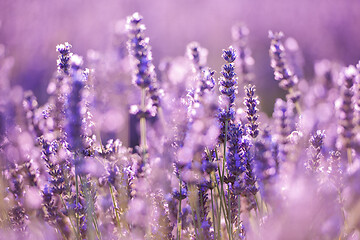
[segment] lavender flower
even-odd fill
[[[202,187],[200,184],[198,193],[198,197],[199,217],[195,212],[195,218],[194,216],[196,228],[201,232],[197,234],[200,236],[203,236],[204,239],[213,239],[213,233],[211,230],[212,223],[209,216],[209,207],[208,205],[209,203],[207,191],[209,189],[207,185],[203,185]],[[196,223],[200,223],[200,227],[198,224]]]
[[[310,157],[309,161],[306,165],[307,169],[315,173],[320,171],[321,159],[323,158],[322,151],[322,147],[323,149],[325,135],[324,131],[322,131],[318,130],[314,135],[312,135],[309,141],[310,142],[310,146],[308,150]]]
[[[158,107],[160,103],[161,90],[159,89],[156,78],[156,75],[152,61],[152,55],[151,48],[149,45],[149,38],[144,36],[145,25],[141,23],[143,17],[137,12],[128,17],[126,26],[129,34],[128,48],[130,54],[133,58],[135,62],[136,67],[134,77],[134,83],[139,87],[147,91],[152,102],[152,107]],[[141,108],[145,108],[144,102],[142,102]],[[138,109],[144,113],[147,111],[144,109]]]
[[[20,173],[19,170],[20,172],[18,165],[16,164],[10,169],[9,184],[9,189],[8,189],[12,194],[14,198],[17,202],[22,202],[23,200],[23,196],[24,192],[23,187],[24,189],[23,177]]]
[[[239,56],[238,58],[240,73],[239,72],[240,82],[245,83],[249,83],[253,81],[254,75],[251,71],[254,64],[254,60],[251,55],[251,51],[248,47],[248,41],[249,29],[243,24],[238,24],[233,26],[231,30],[232,36],[233,41]]]
[[[355,108],[357,121],[357,125],[359,128],[360,124],[360,60],[359,62],[356,66],[358,74],[357,73],[356,82],[357,89],[355,89],[356,101]]]
[[[54,201],[53,194],[50,188],[49,188],[46,184],[42,193],[43,199],[44,213],[44,217],[46,221],[58,228],[64,237],[69,238],[70,236],[70,230],[62,214],[60,213],[58,208]]]
[[[269,33],[269,37],[271,40],[271,44],[269,52],[271,60],[271,66],[274,70],[274,72],[275,80],[280,82],[279,83],[280,87],[287,91],[298,83],[298,81],[297,77],[293,75],[293,74],[287,65],[285,51],[285,49],[282,43],[283,33],[281,32],[274,33],[270,31]]]
[[[277,193],[273,189],[273,187],[277,179],[276,179],[278,172],[278,164],[277,160],[272,155],[272,143],[266,139],[269,133],[268,134],[265,130],[264,133],[261,137],[261,140],[256,141],[254,145],[255,149],[254,159],[256,170],[255,172],[258,179],[259,190],[263,199],[268,202],[270,202],[276,197]]]
[[[276,134],[277,142],[279,145],[279,160],[280,158],[282,162],[286,160],[289,149],[289,142],[288,137],[290,133],[291,129],[290,124],[293,108],[292,110],[292,105],[288,102],[286,102],[281,99],[277,99],[275,103],[273,117],[275,121],[276,129]]]
[[[259,132],[258,125],[260,124],[256,121],[258,120],[258,116],[257,114],[258,110],[257,105],[259,104],[258,97],[254,95],[256,90],[254,85],[249,85],[249,86],[245,88],[246,96],[244,99],[244,105],[246,106],[246,110],[248,122],[247,126],[249,130],[249,134],[252,138],[256,138],[258,136]]]
[[[229,145],[227,159],[226,157],[227,162],[227,166],[229,173],[228,181],[234,183],[238,176],[239,177],[245,170],[245,168],[243,160],[243,154],[241,146],[241,140],[244,135],[244,130],[240,124],[231,124],[229,128],[228,136],[229,138]]]
[[[75,54],[72,58],[72,70],[71,75],[72,79],[71,88],[70,94],[68,95],[67,106],[67,116],[68,120],[67,125],[67,137],[69,144],[69,149],[74,152],[83,150],[83,142],[82,135],[83,137],[82,122],[83,117],[82,114],[82,108],[81,104],[82,100],[82,90],[84,87],[85,83],[84,81],[86,80],[80,69],[82,62],[81,58]]]
[[[198,91],[200,96],[203,96],[206,91],[211,91],[214,89],[215,83],[214,77],[215,71],[214,71],[209,68],[206,68],[202,70],[200,80],[200,86],[197,91],[197,93]]]
[[[23,207],[19,205],[17,205],[10,210],[9,215],[11,226],[13,230],[17,232],[20,236],[24,237],[25,235],[25,231],[27,230],[26,219],[28,218]]]
[[[63,72],[65,75],[69,75],[70,73],[70,59],[72,56],[72,54],[70,50],[72,46],[67,42],[63,43],[65,44],[60,44],[56,46],[56,51],[60,53],[60,54],[57,61],[58,67],[59,72]]]
[[[208,52],[205,48],[202,48],[198,42],[192,42],[188,44],[186,48],[187,50],[187,54],[188,58],[192,61],[194,72],[198,72],[197,73],[201,72],[204,68],[205,67],[207,58]]]
[[[56,153],[56,142],[52,143],[43,139],[44,138],[40,138],[39,141],[42,147],[41,156],[41,157],[44,161],[47,168],[50,176],[51,190],[52,193],[61,195],[65,190],[65,182],[64,173],[62,168],[59,164],[55,163],[52,162],[52,158]]]
[[[24,167],[26,179],[30,187],[31,186],[37,187],[38,185],[38,172],[34,169],[33,165],[33,161],[31,160],[30,160],[24,164]]]
[[[244,158],[245,171],[244,182],[246,190],[244,195],[248,197],[249,200],[251,196],[252,197],[255,196],[258,191],[256,184],[257,179],[255,175],[253,159],[252,154],[251,156],[250,151],[251,145],[250,140],[245,137],[243,137],[241,143],[242,150],[244,154],[243,158]],[[253,208],[255,203],[251,201],[251,205],[249,207],[250,209]]]
[[[37,100],[32,91],[27,91],[24,95],[23,105],[26,113],[26,116],[30,130],[34,132],[35,136],[38,137],[42,136],[44,133],[40,125],[38,115],[37,117],[38,104]]]
[[[219,89],[222,95],[220,101],[224,106],[220,111],[218,117],[220,125],[221,132],[219,136],[219,142],[224,142],[226,133],[225,134],[226,128],[226,124],[234,120],[234,116],[235,112],[234,110],[235,98],[235,94],[237,91],[237,79],[236,74],[234,71],[234,62],[237,56],[234,49],[230,46],[228,50],[223,50],[222,58],[228,63],[223,65],[221,73],[223,75],[219,78],[219,82],[220,86]]]
[[[48,93],[51,94],[50,102],[54,105],[54,109],[51,115],[54,121],[54,129],[56,136],[58,140],[64,141],[65,137],[65,119],[66,113],[65,108],[66,100],[68,92],[67,93],[65,89],[69,88],[68,83],[70,74],[71,66],[71,59],[73,54],[70,50],[72,46],[67,42],[66,43],[57,45],[56,49],[60,54],[57,61],[58,69],[58,73],[49,84],[48,89]]]
[[[213,162],[216,157],[216,154],[215,149],[209,151],[209,154],[204,153],[202,159],[202,165],[201,167],[202,171],[208,173],[206,174],[211,174],[211,173],[216,171],[217,170],[217,166],[216,163]]]
[[[349,149],[354,147],[354,138],[355,134],[354,131],[355,127],[354,106],[354,89],[355,79],[358,74],[356,68],[351,65],[342,72],[341,77],[341,86],[342,84],[341,98],[339,106],[339,118],[340,116],[339,122],[338,133],[340,134],[340,138],[338,139],[338,143],[339,148],[344,148]]]
[[[18,166],[15,164],[10,170],[10,175],[8,180],[9,182],[9,192],[11,192],[13,196],[14,200],[14,206],[12,206],[8,213],[12,229],[24,237],[25,232],[27,228],[27,224],[26,221],[28,217],[26,214],[23,204],[24,200],[23,198],[24,196],[24,185],[23,176],[20,174]]]
[[[67,99],[67,110],[66,114],[67,118],[66,130],[68,145],[69,150],[75,153],[74,158],[74,163],[76,171],[76,174],[82,173],[84,160],[82,154],[85,148],[84,140],[86,136],[85,131],[85,127],[83,123],[84,116],[83,113],[86,112],[84,104],[83,96],[83,92],[87,78],[87,74],[80,69],[82,64],[82,58],[77,55],[73,55],[71,59],[71,89]]]
[[[88,51],[95,71],[83,69],[82,58],[72,53],[70,43],[57,45],[57,69],[47,88],[48,100],[42,94],[38,103],[34,94],[10,83],[10,70],[14,61],[4,57],[4,47],[0,45],[0,237],[12,239],[62,238],[68,239],[172,239],[197,239],[355,239],[359,236],[360,176],[359,163],[360,87],[359,64],[340,71],[340,65],[326,60],[316,64],[314,80],[297,82],[302,76],[302,62],[298,62],[298,43],[289,37],[283,46],[281,33],[270,33],[271,42],[270,56],[275,78],[287,93],[286,100],[277,99],[272,117],[259,113],[259,99],[252,84],[245,88],[245,99],[236,99],[238,86],[253,81],[252,68],[254,61],[248,46],[249,30],[242,24],[232,29],[234,45],[222,53],[224,61],[219,78],[219,102],[214,90],[216,73],[207,66],[207,50],[194,41],[187,46],[187,57],[166,58],[162,68],[162,81],[157,81],[151,50],[141,15],[135,13],[127,19],[127,31],[124,30],[125,20],[120,23],[115,42],[106,53]],[[127,119],[122,111],[129,108],[120,98],[135,98],[127,82],[130,73],[136,87],[141,91],[141,100],[129,109],[140,118],[140,144],[132,149],[123,145],[137,145],[125,137],[136,135],[135,129],[126,127],[134,118]],[[351,164],[345,170],[341,156],[346,150]],[[299,118],[295,114],[293,107],[304,110]],[[90,110],[94,105],[101,109],[93,115]],[[92,91],[92,85],[101,82],[98,91]],[[260,128],[259,115],[268,128]],[[124,55],[124,46],[128,47],[129,56]],[[338,109],[336,121],[332,118],[334,111]],[[94,129],[94,122],[100,122],[100,128]],[[167,89],[162,96],[161,82]],[[235,110],[235,106],[242,101],[243,106]],[[338,150],[326,154],[328,148]],[[308,171],[301,171],[304,163]],[[37,76],[29,74],[29,80]]]
[[[331,151],[330,153],[330,157],[328,167],[328,172],[330,181],[334,184],[337,189],[341,192],[344,183],[343,182],[343,176],[344,174],[343,167],[342,165],[340,156],[341,156],[340,152],[336,151]]]
[[[292,100],[295,104],[299,100],[300,96],[300,92],[295,89],[298,83],[298,79],[296,75],[293,74],[288,65],[286,59],[286,54],[285,49],[282,42],[283,34],[282,32],[273,33],[272,31],[269,31],[269,37],[271,40],[271,44],[269,52],[271,60],[271,66],[274,71],[275,80],[279,82],[279,86],[284,90],[288,91],[287,99]]]
[[[221,73],[223,75],[219,79],[220,88],[219,89],[222,95],[227,97],[228,102],[228,106],[227,108],[228,110],[234,106],[235,96],[235,94],[237,90],[237,79],[236,74],[234,71],[234,62],[237,56],[234,49],[230,46],[228,50],[223,50],[223,56],[222,54],[223,59],[228,63],[223,65]]]

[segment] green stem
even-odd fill
[[[66,205],[66,204],[61,194],[60,197],[62,203],[64,207],[66,212],[69,212],[69,210]],[[68,217],[70,221],[70,223],[75,235],[77,235],[77,230],[76,230],[72,220],[70,217]],[[75,217],[75,214],[74,215]]]
[[[196,239],[199,239],[197,228],[196,222],[195,219],[195,214],[192,214],[193,216],[192,220],[193,218],[193,222],[195,233]],[[193,209],[192,210],[193,212]]]
[[[223,148],[223,158],[222,171],[222,175],[221,188],[224,199],[224,205],[226,205],[224,189],[223,185],[224,181],[225,171],[225,167],[227,148],[226,147],[227,142],[228,128],[229,121],[227,119],[225,122],[225,136]],[[228,219],[229,227],[228,231],[229,239],[230,240],[232,239],[232,233],[231,214],[230,210],[231,206],[230,199],[230,194],[228,194],[228,204],[229,206],[227,210]],[[225,213],[224,216],[226,219]],[[228,184],[228,188],[229,190],[229,186]]]
[[[211,187],[210,191],[211,195],[211,199],[212,213],[212,220],[214,227],[214,235],[216,239],[216,229],[215,218],[215,214],[214,210],[215,212],[214,206],[213,191]]]
[[[76,166],[75,169],[75,178],[76,194],[76,208],[78,207],[79,201],[79,193],[78,178],[78,174],[76,172]],[[77,239],[80,239],[80,235],[79,218],[79,214],[75,212],[76,225],[77,229]]]
[[[180,196],[179,203],[178,213],[177,220],[177,240],[180,240],[181,238],[182,223],[181,216],[181,204],[182,200]],[[179,193],[181,197],[181,192],[182,190],[181,185],[181,181],[179,176]]]
[[[142,151],[142,157],[144,162],[145,162],[147,151],[146,131],[146,120],[145,116],[141,116],[140,121],[140,144]],[[141,95],[141,110],[144,111],[146,110],[145,100],[146,96],[146,89],[144,88],[142,88]]]
[[[197,222],[198,226],[197,224],[198,231],[200,235],[200,239],[203,240],[204,240],[204,237],[203,232],[201,226],[200,213],[199,206],[197,203],[196,206],[194,207],[196,207],[195,211],[197,216]]]
[[[339,188],[338,190],[338,195],[341,208],[342,218],[343,216],[343,221],[344,221],[342,229],[341,229],[339,238],[340,240],[343,235],[345,231],[346,233],[347,225],[346,221],[345,210],[343,204],[343,199],[341,194],[341,190]]]
[[[222,209],[224,213],[224,218],[225,222],[228,232],[230,231],[227,215],[228,214],[228,210],[227,208],[225,195],[223,189],[224,188],[219,188],[218,184],[216,184],[216,189],[218,193],[220,200],[220,206],[218,222],[219,228],[220,230],[221,228],[220,222],[221,218],[221,213]],[[213,173],[213,177],[215,180],[215,173]],[[224,180],[221,180],[222,179],[220,175],[220,178],[221,183]],[[220,168],[218,167],[219,175],[220,173]]]
[[[228,214],[229,222],[230,232],[232,236],[232,223],[231,219],[232,221],[231,216],[231,203],[230,188],[230,182],[228,185]]]
[[[79,176],[80,181],[82,188],[83,194],[85,198],[86,208],[86,221],[90,223],[93,222],[94,225],[93,209],[94,210],[93,206],[93,202],[90,196],[89,192],[90,192],[88,187],[87,184],[85,184],[82,176]],[[87,229],[87,233],[86,234],[89,239],[94,239],[94,229],[91,224],[89,224]],[[99,232],[95,233],[99,236]]]
[[[97,218],[92,215],[94,227],[98,238],[99,240],[103,240],[102,239],[101,233],[98,227],[98,225]]]
[[[117,224],[119,232],[121,229],[120,218],[119,214],[116,200],[112,185],[110,184],[109,183],[109,187],[112,200],[115,213],[116,219]]]
[[[241,220],[240,216],[241,214],[241,198],[239,194],[238,199],[238,215],[237,224],[239,227]],[[239,228],[237,230],[239,235]]]
[[[347,156],[349,165],[352,165],[352,148],[348,147],[347,150]]]

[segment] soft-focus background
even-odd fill
[[[263,107],[272,108],[275,97],[282,94],[273,79],[273,74],[269,64],[268,50],[269,46],[268,30],[283,31],[287,37],[294,37],[298,42],[302,50],[305,61],[305,76],[310,79],[313,72],[313,62],[324,58],[335,59],[347,65],[356,63],[360,56],[360,0],[303,0],[299,1],[287,0],[228,0],[224,1],[208,0],[108,0],[104,1],[92,0],[63,0],[55,1],[33,0],[0,0],[0,42],[6,46],[6,55],[15,57],[15,65],[11,74],[12,85],[19,84],[26,89],[33,89],[40,102],[44,102],[47,98],[46,89],[48,82],[56,68],[56,45],[68,41],[73,45],[73,52],[83,55],[90,49],[105,51],[111,44],[115,23],[136,11],[144,16],[144,20],[153,50],[154,63],[156,67],[164,57],[175,57],[184,54],[187,43],[195,40],[209,50],[209,65],[218,72],[222,64],[221,51],[232,43],[230,30],[232,25],[240,21],[245,23],[250,29],[249,43],[255,62],[256,83]]]

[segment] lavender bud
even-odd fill
[[[228,63],[233,63],[235,60],[237,56],[235,52],[235,49],[231,46],[230,45],[229,49],[225,50],[223,50],[223,52],[222,56],[224,60]]]

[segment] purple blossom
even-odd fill
[[[354,145],[354,140],[355,132],[354,134],[355,122],[355,118],[354,114],[355,110],[354,101],[355,101],[354,96],[355,92],[354,91],[355,78],[359,75],[355,67],[351,65],[348,68],[344,69],[341,75],[341,98],[339,102],[339,118],[340,116],[339,123],[338,132],[340,135],[338,142],[340,148],[352,148]]]
[[[65,44],[60,44],[56,46],[56,51],[60,53],[60,54],[57,61],[58,67],[59,72],[63,72],[65,75],[69,75],[70,71],[70,59],[72,56],[72,54],[70,50],[73,47],[67,42],[63,43]]]
[[[258,136],[259,132],[258,126],[259,124],[257,120],[258,120],[258,114],[257,116],[258,109],[257,107],[259,103],[258,98],[255,94],[256,88],[255,90],[255,86],[249,85],[249,86],[245,88],[246,97],[244,99],[244,104],[246,107],[247,119],[249,123],[248,122],[247,126],[249,130],[249,133],[252,138],[256,138]]]
[[[322,152],[322,147],[323,149],[325,135],[324,131],[317,130],[315,134],[311,136],[310,141],[309,139],[310,146],[308,150],[309,152],[310,158],[306,166],[310,171],[315,172],[313,173],[319,172],[322,158],[323,157]]]
[[[279,81],[280,87],[281,87],[286,90],[290,89],[291,88],[296,84],[297,84],[297,80],[293,75],[286,63],[285,48],[282,43],[283,34],[282,32],[274,33],[270,31],[269,33],[269,37],[271,40],[271,44],[269,52],[270,54],[271,62],[271,66],[274,70],[274,72],[275,80]]]
[[[251,51],[248,46],[248,41],[249,29],[243,24],[240,23],[235,25],[231,28],[232,38],[234,42],[235,47],[238,53],[239,70],[240,70],[239,74],[240,82],[245,83],[249,83],[253,81],[254,75],[252,72],[252,69],[254,64],[254,60],[252,56],[251,55]]]

